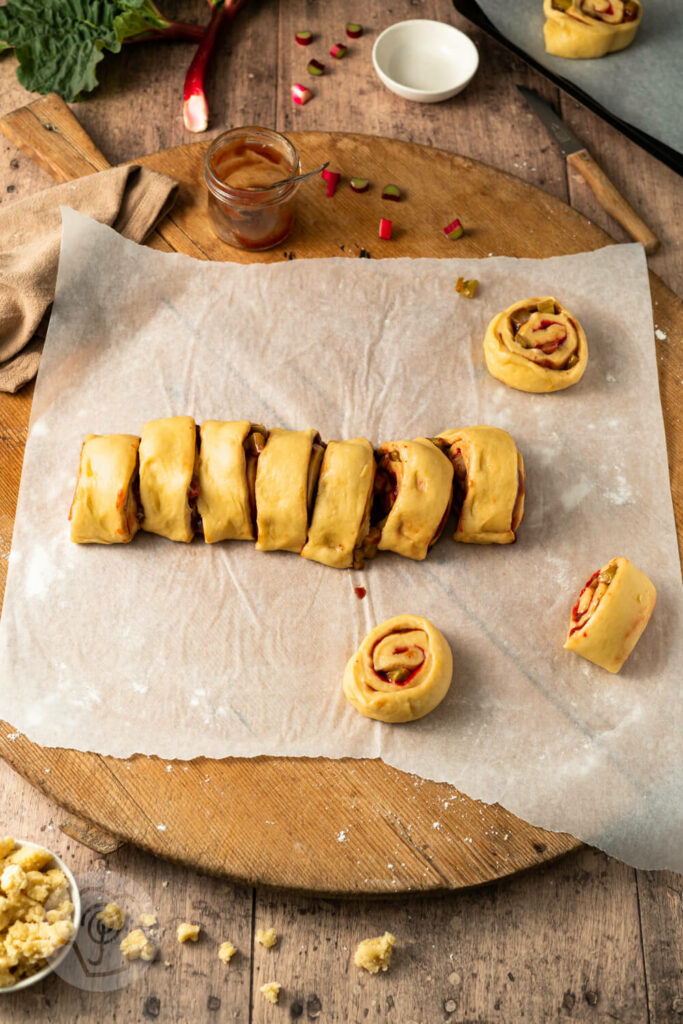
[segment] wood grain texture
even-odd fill
[[[666,872],[637,874],[608,859],[588,860],[584,850],[541,869],[484,888],[433,899],[410,899],[407,909],[411,943],[377,985],[336,964],[359,935],[374,934],[393,923],[402,944],[407,940],[399,913],[407,899],[342,902],[279,896],[274,910],[258,915],[288,922],[281,950],[299,951],[293,975],[278,972],[285,989],[281,1006],[268,1014],[268,1020],[420,1024],[444,1021],[507,1024],[569,1020],[613,1022],[624,1008],[639,1021],[668,1024],[683,1018],[683,917],[676,895],[681,879]],[[248,10],[224,41],[210,85],[211,133],[250,121],[285,128],[290,80],[280,70],[297,52],[288,33],[294,20],[301,29],[320,13],[319,26],[331,32],[351,16],[378,30],[392,21],[423,16],[447,20],[473,35],[482,55],[479,73],[467,91],[448,103],[422,109],[376,88],[368,59],[355,62],[351,84],[328,92],[323,105],[311,103],[297,114],[296,127],[381,133],[453,150],[497,166],[566,200],[619,241],[626,234],[606,215],[583,180],[572,172],[568,190],[565,162],[513,88],[517,81],[536,89],[556,107],[663,241],[649,264],[675,291],[683,292],[679,226],[683,218],[683,196],[675,174],[470,26],[447,1],[367,0],[362,10],[343,9],[339,1],[251,0]],[[246,1021],[266,1009],[257,988],[235,984],[234,969],[250,974],[250,943],[237,941],[242,956],[212,985],[213,952],[209,943],[179,950],[182,958],[170,975],[159,961],[149,972],[154,984],[131,985],[115,995],[84,993],[53,977],[36,993],[2,997],[2,1023],[109,1024],[116,1022],[187,1024],[189,1020]],[[101,90],[72,108],[110,162],[115,163],[188,141],[180,112],[180,88],[192,48],[186,44],[131,47],[100,65]],[[0,760],[0,832],[15,832],[48,844],[69,862],[78,874],[112,864],[57,833],[65,813]],[[140,852],[119,861],[130,879],[155,893],[160,880],[171,880],[160,912],[204,897],[211,880]],[[0,136],[0,206],[52,184],[48,174]],[[613,919],[603,912],[608,896],[627,907],[639,895],[650,1010],[633,997],[644,984],[643,958],[632,958],[633,922],[630,912]],[[252,894],[223,881],[217,885],[222,932],[233,938],[232,923],[250,913]],[[0,59],[0,112],[9,111],[32,99],[17,83],[11,53]],[[440,959],[436,924],[443,918],[460,922],[463,972],[449,968],[460,948]],[[592,936],[590,969],[599,969],[604,986],[599,991],[557,986],[585,963],[584,931]],[[5,515],[13,515],[16,493],[0,474],[0,537],[7,537]],[[198,0],[170,0],[169,13],[187,20],[199,18]],[[432,949],[434,969],[416,968],[413,957],[418,948]],[[577,878],[589,874],[586,891],[603,897],[577,902]],[[222,999],[220,1009],[207,1012],[211,995]],[[628,978],[619,967],[622,955],[634,971]],[[338,1015],[332,1008],[351,1005],[355,1013]],[[30,389],[13,400],[30,406]],[[386,983],[394,980],[402,987],[400,999]],[[9,552],[0,538],[0,567]],[[442,1004],[431,997],[442,986]],[[360,89],[364,102],[351,107]],[[289,993],[303,997],[290,1006]]]
[[[255,929],[273,927],[281,938],[273,950],[254,950],[255,989],[267,979],[282,982],[281,1002],[291,1019],[335,1021],[359,1024],[366,1019],[404,1024],[433,1022],[543,1022],[563,1019],[641,1024],[648,1019],[638,926],[638,908],[631,870],[592,850],[582,850],[555,864],[475,892],[460,892],[444,900],[409,898],[391,903],[354,901],[343,908],[331,901],[301,899],[295,905],[276,894],[258,893],[255,908]],[[374,976],[355,967],[352,956],[359,941],[388,931],[398,938],[390,971]],[[267,1004],[256,997],[253,1021],[262,1024],[272,1019]],[[547,941],[548,930],[557,937],[549,949]],[[364,1013],[370,1003],[372,1016]]]
[[[463,797],[456,802],[450,788],[420,781],[416,798],[414,780],[377,762],[284,762],[271,759],[199,761],[169,771],[158,759],[139,758],[126,762],[68,751],[43,751],[22,739],[0,741],[0,751],[9,762],[71,811],[107,831],[154,852],[238,880],[331,893],[437,890],[481,883],[555,856],[577,844],[567,836],[538,836],[498,807],[489,812]],[[342,187],[331,202],[312,182],[302,194],[295,231],[282,246],[257,256],[233,249],[214,237],[208,225],[201,176],[205,144],[198,143],[142,158],[141,162],[176,177],[182,188],[172,216],[174,248],[214,260],[277,262],[286,250],[300,256],[357,255],[362,247],[380,256],[414,255],[448,257],[455,249],[440,230],[457,211],[467,211],[468,233],[455,248],[459,256],[482,256],[496,249],[515,256],[546,256],[604,245],[606,237],[561,203],[530,186],[470,159],[406,143],[366,136],[290,133],[306,169],[329,159],[347,180],[360,164],[376,187],[361,197]],[[377,237],[377,222],[383,212],[377,182],[397,181],[406,198],[396,207],[394,241],[383,245]],[[67,116],[58,140],[52,130],[44,131],[51,167],[56,166],[63,148],[65,174],[74,164],[68,151],[69,128]],[[683,322],[680,305],[673,296],[667,301],[671,333]],[[234,843],[237,824],[249,826],[244,842]],[[354,837],[362,835],[366,856],[358,856]],[[348,833],[354,840],[340,849],[336,836]],[[211,845],[199,840],[202,826],[212,837]],[[432,822],[444,818],[445,828],[436,834]],[[86,791],[80,783],[84,770],[91,778]],[[333,805],[324,796],[331,787],[336,792]],[[79,129],[73,150],[82,149]],[[662,369],[665,375],[676,369],[667,362]],[[159,230],[170,241],[168,223]],[[510,208],[519,212],[515,218],[505,217]],[[39,144],[31,133],[31,151]],[[383,868],[396,860],[396,869]]]

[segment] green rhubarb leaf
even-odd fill
[[[0,39],[14,49],[18,60],[17,77],[26,89],[44,94],[54,91],[69,103],[97,87],[96,65],[105,57],[103,51],[118,53],[125,39],[158,26],[157,20],[164,21],[154,4],[147,0],[9,0],[5,6],[0,7]],[[145,15],[152,15],[154,22],[145,21]]]
[[[169,22],[151,0],[118,0],[117,6],[121,11],[114,19],[114,27],[118,37],[122,42],[147,33],[151,31],[160,31],[168,27]]]

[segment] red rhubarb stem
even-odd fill
[[[208,104],[206,98],[204,84],[206,71],[220,30],[225,20],[232,19],[245,0],[215,0],[210,21],[205,30],[186,75],[184,90],[183,112],[185,127],[191,132],[204,132],[208,126]]]

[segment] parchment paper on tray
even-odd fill
[[[643,5],[643,18],[634,41],[627,49],[596,59],[566,59],[546,54],[543,33],[544,16],[542,0],[477,0],[480,7],[498,31],[549,71],[570,81],[598,102],[613,115],[657,139],[679,153],[683,153],[683,119],[680,114],[680,105],[671,99],[680,95],[683,85],[683,72],[680,54],[683,47],[683,23],[680,0],[648,0]]]
[[[126,757],[135,752],[173,758],[273,755],[380,757],[398,768],[455,785],[473,797],[500,803],[535,824],[572,833],[639,867],[683,869],[681,706],[681,585],[655,361],[650,297],[643,250],[635,244],[549,260],[320,259],[247,266],[204,263],[135,246],[108,229],[66,209],[57,294],[33,404],[0,637],[0,716],[38,742]],[[447,532],[423,564],[384,554],[360,573],[331,570],[291,554],[257,552],[250,543],[181,545],[142,533],[127,547],[72,545],[66,523],[84,433],[137,432],[148,418],[188,413],[196,418],[244,418],[286,428],[316,427],[325,440],[364,435],[374,442],[433,434],[447,427],[485,423],[509,429],[523,452],[528,472],[528,509],[515,546],[456,546]],[[454,650],[455,678],[448,697],[435,712],[414,725],[388,727],[359,716],[341,696],[344,662],[371,625],[403,611],[427,616],[445,633]],[[487,375],[480,346],[489,317],[519,298],[554,293],[582,321],[590,342],[589,368],[579,386],[550,396],[517,393]],[[612,676],[562,649],[571,605],[591,572],[616,554],[626,555],[656,583],[659,598],[652,622],[620,675]],[[465,301],[453,291],[458,275],[480,279],[479,297]]]

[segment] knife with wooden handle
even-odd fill
[[[554,141],[558,144],[568,163],[582,175],[607,213],[615,219],[629,234],[634,240],[642,243],[647,253],[652,254],[658,249],[660,242],[610,180],[580,141],[556,114],[550,105],[534,91],[518,85],[518,89],[532,110],[543,124]]]

